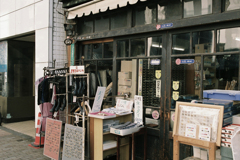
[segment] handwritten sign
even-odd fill
[[[135,111],[134,116],[134,123],[144,124],[143,123],[143,98],[144,97],[140,96],[135,95],[134,98],[135,104],[135,108],[134,113]]]
[[[46,121],[45,142],[44,147],[44,155],[55,160],[59,160],[60,154],[60,149],[61,137],[62,125],[62,121],[57,120],[49,118],[47,118]]]
[[[92,112],[100,112],[101,107],[103,99],[105,93],[106,87],[98,87],[97,92],[95,96],[94,102],[93,105]]]
[[[84,131],[82,127],[77,127],[69,124],[65,124],[65,131],[64,138],[63,153],[62,160],[84,160],[83,151],[84,147],[83,144],[84,137],[83,133]]]
[[[116,104],[116,108],[119,109],[123,109],[128,111],[131,112],[133,104],[133,103],[134,102],[120,99],[118,99]]]

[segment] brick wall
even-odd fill
[[[59,12],[64,13],[64,9],[62,8],[62,4],[60,1],[58,4],[58,0],[54,0],[54,4],[53,15],[53,60],[56,59],[56,65],[54,65],[58,68],[60,67],[64,67],[65,63],[67,63],[67,57],[66,46],[64,43],[65,38],[66,38],[65,34],[64,25],[64,17],[63,15],[58,13]]]

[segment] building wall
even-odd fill
[[[51,63],[55,58],[57,63],[57,67],[63,67],[66,60],[66,48],[63,42],[65,38],[64,35],[65,31],[63,26],[64,20],[64,16],[57,14],[56,7],[58,7],[58,11],[63,12],[61,3],[57,6],[58,0],[0,0],[0,41],[25,35],[26,34],[35,34],[35,80],[36,80],[43,76],[43,68],[51,65]],[[37,93],[35,91],[35,111],[36,123],[37,121],[37,115],[39,111],[39,108],[36,101],[37,97]]]

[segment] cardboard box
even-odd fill
[[[118,92],[123,93],[131,92],[131,86],[123,86],[119,85],[118,88]]]
[[[121,79],[132,79],[132,72],[118,72],[118,78]]]
[[[235,124],[240,124],[240,114],[239,114],[232,116],[232,123]]]
[[[132,84],[132,80],[130,79],[118,79],[118,85],[121,86],[121,85],[124,86],[131,86]]]
[[[132,61],[121,61],[121,72],[132,72]]]

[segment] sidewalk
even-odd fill
[[[35,141],[35,135],[34,137],[24,134],[20,133],[4,127],[0,126],[0,160],[49,160],[51,159],[43,155],[43,148],[37,149],[28,146],[29,144]],[[9,126],[14,126],[14,122],[13,124],[6,124]],[[2,125],[7,125],[5,124],[4,124]],[[20,125],[23,126],[23,125],[24,124]],[[27,127],[26,130],[28,130]],[[34,130],[36,129],[34,128],[33,128]]]

